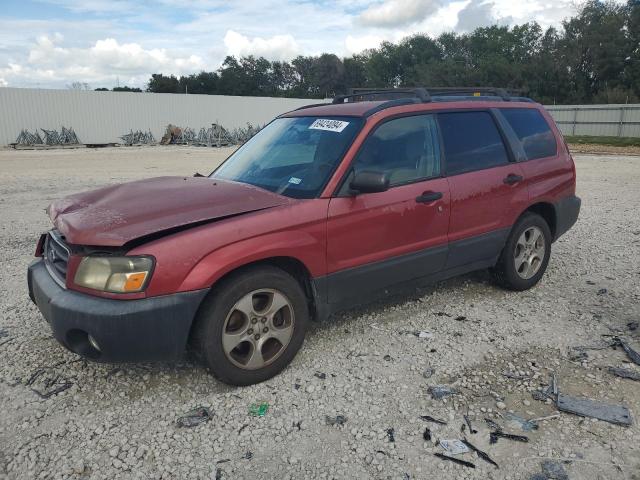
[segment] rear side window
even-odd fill
[[[546,121],[540,112],[535,109],[499,109],[509,123],[521,142],[528,160],[552,156],[556,155],[557,147],[555,137]]]
[[[367,170],[383,172],[388,174],[392,186],[440,176],[440,150],[436,122],[434,116],[429,114],[404,117],[388,121],[379,126],[365,141],[353,165],[355,172]]]
[[[503,165],[509,162],[508,155],[500,134],[492,117],[489,112],[456,112],[437,114],[444,145],[446,164],[446,174],[451,175]]]

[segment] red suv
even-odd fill
[[[47,209],[55,228],[42,236],[28,274],[29,292],[61,344],[79,355],[101,361],[142,361],[180,357],[189,342],[219,380],[244,386],[270,378],[289,364],[301,346],[309,321],[409,286],[421,285],[488,267],[502,286],[519,291],[535,286],[546,270],[553,242],[576,222],[581,202],[575,195],[575,164],[560,133],[543,106],[497,89],[412,90],[339,97],[331,104],[313,105],[281,115],[236,151],[208,177],[162,177],[111,186],[57,200]]]

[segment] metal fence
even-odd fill
[[[551,114],[564,135],[612,136],[617,137],[640,137],[640,104],[611,104],[607,105],[584,105],[546,106],[547,111]]]
[[[42,143],[46,143],[43,131],[60,131],[62,127],[73,130],[83,144],[124,143],[122,136],[140,131],[159,140],[164,134],[168,124],[177,125],[183,128],[189,127],[197,132],[203,127],[208,128],[213,124],[221,125],[230,132],[247,128],[248,123],[255,127],[260,127],[282,113],[319,101],[307,99],[205,95],[58,90],[10,88],[0,88],[0,146],[16,143],[24,130],[34,136],[37,132],[41,137]]]

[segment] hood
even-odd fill
[[[159,177],[111,186],[66,197],[51,204],[47,210],[54,225],[66,238],[67,242],[78,245],[105,246],[120,246],[138,238],[168,230],[291,203],[292,199],[246,184],[203,177]]]

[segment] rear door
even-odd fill
[[[327,247],[329,303],[340,303],[351,297],[357,297],[385,287],[440,271],[444,266],[447,254],[447,231],[449,219],[449,189],[447,180],[441,176],[441,153],[435,115],[415,115],[388,120],[375,128],[368,136],[355,158],[348,176],[336,197],[331,199],[328,214]],[[386,172],[390,178],[390,189],[384,192],[354,195],[348,191],[349,182],[355,173],[364,170]]]
[[[451,214],[449,230],[449,255],[445,268],[454,268],[477,263],[489,263],[499,256],[512,223],[528,204],[528,193],[523,169],[515,162],[491,111],[457,111],[437,114],[442,136],[445,161],[445,169],[451,194]]]

